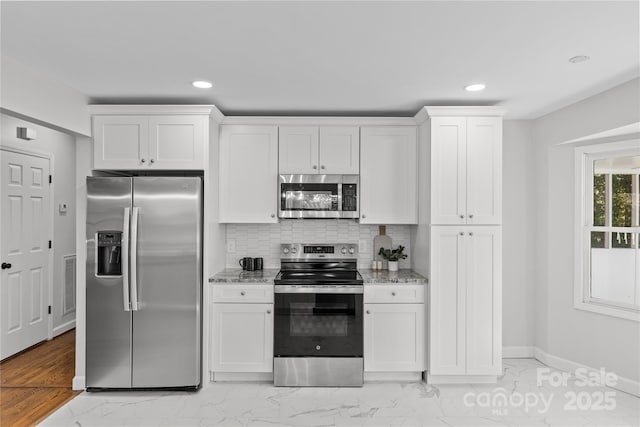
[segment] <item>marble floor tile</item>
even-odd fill
[[[579,387],[573,377],[564,385],[555,387],[547,383],[537,385],[538,369],[547,367],[534,359],[504,359],[504,372],[497,384],[471,385],[432,385],[418,382],[404,383],[367,382],[362,388],[277,388],[265,383],[215,383],[197,392],[120,392],[82,393],[59,409],[39,425],[46,427],[153,426],[195,427],[214,426],[306,426],[310,427],[339,426],[372,426],[376,427],[403,426],[415,427],[430,426],[640,426],[640,398],[605,387]],[[592,405],[598,396],[608,392],[615,405],[597,408]],[[582,394],[583,408],[572,408],[568,396]]]

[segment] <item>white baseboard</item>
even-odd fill
[[[213,372],[213,377],[212,381],[217,382],[273,382],[273,373],[259,372],[232,373],[228,372]]]
[[[502,353],[502,358],[531,358],[535,357],[535,347],[531,346],[511,346],[507,347],[503,347]]]
[[[76,323],[75,319],[58,326],[53,329],[53,337],[55,337],[64,333],[76,327]]]
[[[573,372],[579,368],[587,369],[590,372],[599,373],[599,369],[593,368],[576,362],[552,355],[536,347],[534,350],[534,357],[539,361],[553,368],[568,372]],[[613,388],[640,397],[640,382],[618,376],[616,384]]]
[[[426,382],[430,384],[490,384],[497,383],[497,375],[433,375],[427,374]]]
[[[75,376],[73,379],[72,385],[72,389],[75,390],[84,390],[85,388],[86,379],[85,376]]]
[[[364,372],[363,378],[366,383],[366,381],[387,382],[414,382],[422,380],[422,371],[417,372]]]

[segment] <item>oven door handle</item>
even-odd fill
[[[325,286],[319,285],[275,285],[274,290],[275,293],[282,293],[293,294],[300,293],[331,294],[363,294],[364,287],[360,285],[351,286],[347,285],[329,285]]]

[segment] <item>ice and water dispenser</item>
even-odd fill
[[[96,267],[97,269],[96,276],[122,276],[122,258],[121,254],[122,232],[118,231],[99,231],[97,234],[97,258]]]

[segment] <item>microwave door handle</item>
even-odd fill
[[[132,311],[138,311],[140,307],[138,301],[137,272],[138,235],[138,227],[139,207],[133,207],[132,212],[131,239],[131,289],[131,307]]]
[[[124,311],[131,311],[129,280],[129,243],[130,221],[130,208],[124,208],[123,229],[121,240],[121,254],[122,275],[123,297],[123,301]]]

